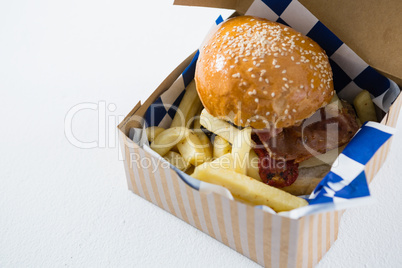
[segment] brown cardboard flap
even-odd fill
[[[402,1],[398,0],[386,0],[382,1],[374,0],[323,0],[319,1],[309,0],[300,0],[310,11],[344,42],[370,65],[383,73],[398,78],[399,82],[402,77]]]
[[[236,10],[238,0],[174,0],[174,5],[178,5],[195,6],[210,7],[217,8],[232,9]]]
[[[394,78],[399,85],[402,85],[402,0],[385,0],[381,1],[375,0],[323,0],[319,1],[315,0],[298,0],[305,6],[321,21],[364,60],[371,66],[378,70],[390,78]],[[240,14],[244,14],[254,0],[175,0],[173,4],[180,5],[197,6],[234,9]]]
[[[221,8],[226,9],[232,9],[237,11],[240,15],[244,15],[244,14],[253,2],[253,0],[174,0],[174,5],[198,6],[203,7]]]

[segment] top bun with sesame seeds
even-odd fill
[[[236,125],[244,127],[249,126],[257,129],[266,128],[284,128],[299,124],[318,110],[329,103],[334,94],[331,68],[326,53],[316,42],[287,26],[264,19],[250,16],[239,16],[223,22],[213,35],[206,41],[201,49],[195,72],[195,82],[201,100],[206,110],[215,117],[231,121]]]

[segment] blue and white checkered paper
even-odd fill
[[[245,14],[261,17],[287,25],[312,38],[324,49],[329,57],[334,76],[334,86],[339,97],[351,103],[356,95],[364,89],[368,90],[371,94],[375,104],[386,112],[401,91],[393,81],[381,75],[366,63],[304,7],[296,0],[255,0]],[[394,129],[374,122],[367,122],[361,128],[337,159],[333,165],[330,172],[326,175],[311,195],[305,198],[309,201],[309,206],[280,214],[293,218],[299,218],[306,215],[330,210],[341,209],[367,203],[370,194],[364,171],[365,166],[375,153],[394,133]],[[148,109],[145,116],[145,126],[152,126],[169,127],[182,98],[185,92],[185,88],[193,78],[198,55],[198,51],[190,64],[169,89],[162,94]],[[181,178],[189,185],[195,189],[202,191],[216,192],[229,198],[233,198],[228,191],[221,187],[201,182],[174,168]],[[147,144],[140,144],[148,151],[157,156]],[[274,213],[270,208],[261,205],[261,209]],[[224,20],[220,16],[215,22],[217,26]],[[211,31],[215,31],[216,25]]]

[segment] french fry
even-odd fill
[[[159,134],[151,144],[150,147],[156,152],[160,155],[163,156],[175,146],[189,135],[190,130],[186,128],[182,127],[173,127],[175,128],[170,128],[163,131]]]
[[[249,160],[249,152],[251,148],[251,128],[250,127],[246,128],[245,128],[239,132],[238,133],[234,140],[232,147],[232,155],[235,161],[235,166],[234,170],[239,173],[244,174],[248,173],[247,172],[247,167]]]
[[[157,136],[166,129],[160,127],[154,126],[152,127],[150,127],[146,128],[146,134],[149,142],[152,143]]]
[[[211,162],[205,162],[197,167],[196,168],[203,166],[204,167],[209,166],[213,168],[234,169],[234,160],[231,154],[232,153],[228,153],[216,159]]]
[[[206,159],[205,161],[210,161],[212,158],[212,145],[207,135],[200,129],[195,129],[197,130],[193,130],[199,139],[203,147]]]
[[[363,123],[367,121],[373,121],[378,122],[375,109],[374,104],[371,98],[370,93],[366,90],[364,90],[358,94],[355,98],[353,102],[355,108],[359,119],[360,119],[361,123]]]
[[[192,125],[195,118],[194,118],[195,116],[202,106],[200,99],[197,97],[192,104],[190,109],[186,115],[184,125],[185,126],[189,128],[191,128],[191,124]]]
[[[198,116],[197,115],[194,119],[193,124],[193,129],[200,129],[201,127],[200,121],[200,117]]]
[[[199,100],[199,99],[194,80],[192,80],[188,86],[187,85],[186,91],[182,99],[171,124],[171,127],[175,127],[186,126],[186,120],[191,109],[195,101]]]
[[[193,131],[189,130],[187,136],[178,143],[177,142],[177,147],[180,153],[185,160],[195,166],[197,166],[207,161],[211,158],[210,156],[206,155],[204,148],[205,148],[205,144],[202,143],[198,137]]]
[[[193,120],[194,118],[193,123],[193,129],[200,129],[201,127],[200,121],[200,117],[201,113],[204,108],[201,103],[201,105],[199,109],[196,114],[195,113]]]
[[[206,182],[216,184],[225,187],[232,193],[234,197],[243,200],[247,200],[254,205],[265,205],[270,207],[276,211],[276,212],[287,211],[300,207],[308,205],[307,201],[301,198],[294,196],[279,189],[272,187],[254,179],[243,174],[238,173],[231,169],[223,168],[215,168],[211,167],[212,162],[196,167],[194,173],[192,175],[193,177]]]
[[[259,181],[262,181],[259,174],[259,165],[258,167],[259,162],[259,158],[255,152],[254,150],[250,150],[249,155],[249,162],[247,166],[247,176],[251,177]]]
[[[190,163],[186,162],[182,156],[178,153],[171,151],[169,151],[169,152],[165,154],[163,158],[165,159],[171,164],[179,169],[183,171],[187,170],[190,166]]]
[[[216,159],[228,153],[231,153],[232,148],[229,142],[223,138],[219,136],[215,136],[213,144],[213,155],[214,159]]]
[[[234,143],[234,139],[238,134],[241,131],[235,127],[231,125],[227,122],[223,120],[216,118],[211,115],[204,109],[201,113],[200,124],[210,131],[220,136],[232,144]]]

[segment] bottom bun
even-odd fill
[[[301,168],[299,170],[299,175],[295,182],[291,185],[280,189],[297,196],[304,195],[310,195],[318,184],[322,179],[330,170],[332,166],[324,164],[325,165],[313,166],[315,167]]]

